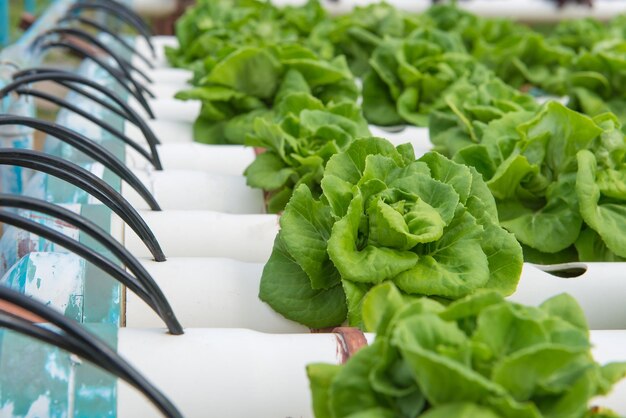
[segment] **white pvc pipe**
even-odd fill
[[[240,327],[269,332],[294,332],[296,324],[272,312],[269,307],[257,298],[264,263],[250,263],[222,258],[180,258],[170,257],[167,262],[159,263],[145,259],[141,261],[161,287],[179,316],[181,323],[193,327]],[[528,305],[539,305],[550,297],[566,292],[577,299],[584,311],[591,329],[626,329],[626,308],[623,303],[626,295],[623,284],[623,263],[586,263],[587,273],[575,279],[564,279],[541,271],[533,265],[525,263],[517,292],[508,299]],[[161,320],[142,302],[133,295],[127,294],[127,325],[133,327],[156,327],[161,325]]]
[[[375,0],[322,0],[321,3],[324,8],[332,15],[341,15],[349,13],[357,6],[365,6],[379,2]],[[428,9],[432,3],[430,0],[389,0],[388,3],[403,11],[411,13],[420,13]],[[278,7],[293,6],[301,6],[305,4],[307,0],[273,0],[272,3]]]
[[[522,278],[515,293],[509,299],[523,304],[538,305],[548,298],[563,293],[568,293],[577,299],[585,313],[591,329],[626,329],[626,306],[624,302],[626,298],[625,273],[625,263],[573,263],[572,266],[580,266],[586,269],[586,273],[574,278],[563,278],[550,274],[537,267],[525,262]]]
[[[161,330],[120,329],[118,333],[118,352],[170,398],[186,417],[312,417],[310,389],[305,366],[314,363],[340,364],[341,347],[336,334],[307,334],[273,335],[243,330],[187,329],[184,336],[169,336]],[[594,357],[601,364],[625,360],[626,331],[591,331]],[[154,408],[136,391],[121,382],[118,386],[118,417],[157,416]],[[610,407],[623,416],[626,412],[626,382],[617,384],[610,396],[594,400],[593,404]],[[367,335],[369,341],[373,340],[374,335]]]
[[[193,72],[185,69],[175,68],[156,68],[154,69],[149,69],[145,70],[146,75],[152,79],[154,85],[163,84],[170,84],[184,87],[189,85],[189,81],[193,78]]]
[[[186,84],[182,85],[177,84],[173,83],[163,83],[157,82],[149,86],[150,91],[155,95],[156,100],[160,100],[167,99],[174,100],[175,95],[182,90],[191,88],[191,86]]]
[[[544,22],[556,22],[568,19],[576,19],[591,17],[601,20],[608,20],[619,14],[626,12],[626,6],[623,2],[615,0],[594,0],[593,7],[577,4],[568,4],[562,8],[557,7],[556,2],[549,0],[472,0],[457,3],[459,7],[483,17],[502,18],[539,23]],[[376,0],[322,0],[322,5],[331,15],[340,15],[350,13],[356,6],[365,6],[376,3]],[[387,2],[401,11],[411,13],[421,13],[425,11],[433,4],[429,0],[391,0]],[[303,5],[306,0],[273,0],[274,4],[280,7],[291,5]]]
[[[272,333],[289,333],[308,332],[307,328],[283,317],[258,298],[260,278],[264,267],[264,263],[250,263],[224,258],[181,258],[171,257],[165,262],[157,262],[147,259],[141,259],[142,263],[155,280],[168,299],[178,319],[185,327],[230,328],[243,328]],[[162,320],[141,300],[131,292],[126,292],[126,327],[155,328],[163,325]]]
[[[162,164],[165,171],[172,170],[195,170],[228,175],[242,175],[245,170],[255,159],[255,154],[253,148],[234,145],[209,145],[192,142],[186,143],[166,143],[156,146]],[[130,147],[126,147],[126,157],[125,162],[127,166],[136,170],[152,170],[153,168],[150,162]]]
[[[166,335],[162,330],[120,329],[118,333],[118,352],[159,389],[166,394],[187,418],[202,417],[312,417],[311,400],[308,380],[306,374],[306,365],[319,362],[335,364],[340,363],[341,348],[336,334],[308,334],[274,335],[245,330],[189,329],[181,336]],[[158,416],[155,410],[140,393],[124,384],[118,384],[118,417]]]
[[[178,120],[172,119],[146,120],[147,126],[151,129],[162,144],[179,143],[188,143],[193,142],[193,121],[185,120],[184,107],[186,106],[181,106],[182,112],[177,116],[181,116]],[[139,128],[126,120],[124,124],[124,131],[127,136],[140,144],[145,144],[146,140],[143,134]],[[178,102],[181,103],[193,103],[191,102]],[[171,115],[174,117],[178,115]]]
[[[152,17],[165,17],[170,15],[176,12],[177,6],[177,0],[132,0],[130,4],[132,8],[140,14],[145,16]]]
[[[151,40],[155,48],[156,56],[157,57],[153,58],[151,49],[148,47],[147,43],[143,37],[137,36],[135,39],[135,47],[137,52],[142,54],[146,57],[148,57],[156,68],[166,68],[170,66],[165,55],[165,46],[175,47],[178,46],[177,38],[173,36],[153,36]],[[137,57],[133,57],[132,63],[143,69],[147,68],[146,64]]]
[[[263,192],[259,189],[253,189],[246,185],[246,178],[241,175],[231,175],[217,174],[204,171],[184,170],[150,171],[134,170],[135,174],[147,187],[163,210],[210,210],[228,213],[247,214],[256,214],[265,212]],[[121,191],[123,196],[137,209],[149,209],[147,202],[130,186],[126,183],[122,183]]]
[[[200,113],[201,105],[200,101],[183,101],[172,98],[167,98],[163,99],[149,99],[148,102],[152,109],[156,120],[163,120],[183,122],[192,123],[196,120]],[[129,102],[134,109],[143,112],[147,120],[147,114],[141,109],[136,101],[133,97]]]
[[[626,330],[603,330],[601,331],[591,331],[590,336],[593,347],[592,352],[595,360],[601,364],[613,362],[622,362],[626,360],[626,353],[624,349],[626,346]],[[623,380],[614,386],[612,391],[608,396],[595,398],[592,403],[612,409],[621,416],[626,416],[626,380]]]
[[[223,257],[252,262],[266,262],[270,255],[274,239],[279,229],[278,219],[277,215],[264,214],[260,215],[237,215],[207,211],[184,210],[155,212],[151,211],[140,211],[141,215],[156,236],[166,256],[171,257]],[[124,244],[135,256],[151,258],[151,254],[135,233],[129,228],[124,228]]]
[[[594,0],[591,8],[585,5],[575,4],[567,4],[562,8],[558,8],[554,1],[546,0],[473,0],[458,4],[461,8],[484,17],[504,17],[516,20],[537,23],[556,22],[571,19],[580,19],[589,17],[606,21],[626,11],[626,5],[623,1],[607,0]]]
[[[181,101],[174,99],[161,98],[161,99],[149,101],[157,119],[151,120],[149,124],[159,139],[164,143],[175,142],[193,142],[192,124],[200,112],[200,101]],[[410,142],[413,146],[418,157],[431,149],[432,145],[429,138],[429,129],[424,127],[406,126],[395,128],[380,127],[375,125],[368,125],[372,136],[386,138],[396,146],[405,143]],[[140,143],[146,142],[143,135],[137,127],[129,122],[125,122],[124,132],[132,139]],[[135,110],[141,111],[136,103]]]

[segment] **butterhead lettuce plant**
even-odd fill
[[[443,107],[442,94],[453,84],[465,80],[476,83],[492,73],[468,55],[460,37],[454,33],[448,33],[435,29],[425,28],[415,30],[412,34],[403,39],[388,38],[379,44],[369,61],[371,69],[366,75],[363,82],[363,107],[366,118],[372,123],[379,125],[394,125],[407,123],[419,126],[427,126],[429,113]]]
[[[626,257],[626,242],[623,231],[626,226],[626,141],[617,117],[608,113],[592,118],[569,109],[557,102],[550,102],[537,112],[513,112],[489,124],[479,144],[471,145],[458,151],[453,159],[475,167],[483,176],[496,200],[501,225],[513,233],[524,246],[527,261],[549,263],[579,260],[590,261],[616,261]]]
[[[564,294],[549,299],[538,307],[530,307],[508,302],[496,291],[479,291],[447,306],[430,299],[404,296],[391,282],[373,288],[363,302],[363,317],[366,329],[377,333],[374,343],[358,352],[344,365],[312,364],[307,369],[312,391],[314,413],[317,418],[414,418],[581,418],[618,416],[609,411],[591,408],[590,402],[593,397],[608,393],[614,384],[626,375],[626,363],[612,363],[602,366],[595,362],[591,354],[588,327],[583,313],[574,298]]]
[[[346,150],[331,157],[327,164],[321,184],[323,193],[317,200],[306,185],[298,186],[280,219],[281,229],[276,239],[272,254],[263,271],[260,289],[260,298],[285,317],[313,328],[341,325],[347,318],[350,325],[362,326],[361,307],[363,299],[374,285],[391,280],[405,294],[435,297],[440,300],[455,300],[483,288],[495,289],[503,294],[510,294],[515,290],[521,271],[523,252],[513,236],[498,225],[497,210],[491,193],[476,170],[453,162],[437,153],[429,153],[416,161],[411,146],[407,144],[396,148],[387,140],[376,138],[355,139]]]
[[[265,149],[245,171],[248,186],[265,189],[269,194],[267,205],[270,212],[274,213],[282,211],[289,200],[294,189],[305,183],[316,199],[321,193],[321,182],[325,165],[331,156],[346,148],[354,138],[366,137],[370,135],[367,123],[362,115],[360,107],[351,101],[325,103],[311,95],[311,91],[303,76],[297,70],[290,70],[285,77],[285,81],[277,96],[271,118],[259,118],[255,121],[253,132],[247,135],[245,144]]]
[[[197,87],[180,92],[175,97],[181,100],[198,100],[202,102],[201,112],[194,124],[194,137],[197,142],[216,144],[243,144],[247,133],[251,131],[256,117],[270,117],[276,97],[289,71],[297,71],[306,82],[312,95],[325,103],[347,101],[356,101],[358,90],[344,58],[340,56],[329,61],[322,60],[312,51],[300,45],[259,46],[241,46],[215,61]]]
[[[539,105],[533,97],[509,86],[494,75],[492,78],[478,84],[474,84],[464,81],[456,84],[443,94],[444,105],[441,110],[431,113],[429,121],[429,132],[431,141],[435,146],[435,150],[449,157],[453,156],[457,151],[469,145],[480,142],[483,132],[489,123],[502,117],[508,113],[524,111],[533,111],[538,109]]]

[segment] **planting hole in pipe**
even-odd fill
[[[586,264],[578,262],[572,262],[574,263],[569,263],[546,265],[532,264],[535,267],[543,271],[556,277],[563,278],[574,278],[579,277],[586,273],[588,268]]]
[[[406,129],[406,125],[396,125],[394,126],[375,126],[378,128],[386,132],[393,133],[398,133],[402,132]]]

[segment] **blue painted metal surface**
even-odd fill
[[[0,329],[0,416],[8,418],[37,417],[62,418],[71,417],[93,417],[114,418],[117,414],[117,379],[104,371],[77,357],[55,347],[12,332]],[[87,325],[88,330],[108,343],[114,350],[117,346],[117,327],[103,324]]]
[[[24,0],[24,9],[27,13],[34,14],[36,10],[36,1],[34,0]]]
[[[0,0],[0,47],[7,45],[9,42],[10,31],[9,18],[9,0]]]
[[[0,283],[33,297],[61,311],[67,316],[80,322],[89,323],[105,323],[120,325],[122,306],[121,300],[123,291],[121,285],[104,272],[73,254],[68,254],[64,248],[23,230],[12,227],[5,227],[5,231],[0,240],[0,275],[4,275]],[[47,226],[77,240],[111,260],[116,260],[109,251],[89,237],[70,225],[45,215],[21,210],[21,216]],[[103,205],[65,205],[65,207],[93,221],[106,231],[111,231],[111,211]]]
[[[29,47],[31,43],[39,34],[53,26],[56,21],[65,13],[74,0],[55,0],[52,4],[26,33],[15,43],[5,48],[0,51],[0,86],[10,82],[12,72],[19,68],[26,68],[38,65],[38,58]],[[3,192],[22,193],[31,173],[30,170],[16,167],[5,167],[0,167],[0,187]],[[3,127],[0,131],[0,146],[4,147],[25,148],[33,148],[32,130],[16,127]],[[0,104],[0,112],[23,116],[34,116],[34,101],[27,98],[22,98],[18,100],[9,97],[4,99]],[[8,22],[9,0],[0,0],[0,32],[9,30]]]

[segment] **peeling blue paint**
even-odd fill
[[[6,266],[12,266],[0,281],[13,288],[36,298],[58,309],[67,316],[81,322],[121,324],[121,316],[123,287],[107,274],[75,255],[67,253],[65,249],[36,236],[8,226],[0,240],[0,256],[2,272],[6,270]],[[99,243],[63,223],[47,217],[25,211],[23,215],[40,223],[44,224],[75,238],[80,242],[109,258],[115,260]],[[106,230],[111,230],[111,211],[102,205],[86,205],[71,207]]]
[[[117,406],[117,379],[87,362],[77,358],[57,348],[6,330],[0,330],[0,416],[8,418],[22,418],[28,416],[64,418],[69,415],[68,406],[73,405],[73,417],[96,417],[115,418]],[[110,325],[88,325],[88,329],[96,335],[104,340],[113,348],[117,349],[117,329]]]

